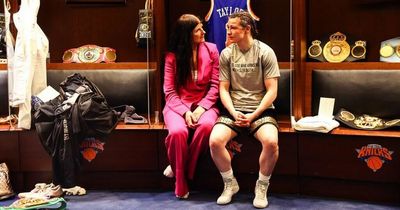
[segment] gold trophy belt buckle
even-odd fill
[[[328,41],[325,45],[323,49],[323,53],[324,57],[328,62],[337,63],[344,61],[350,54],[350,46],[346,41],[346,36],[340,32],[336,32],[330,36],[330,41]]]
[[[309,47],[308,52],[309,56],[313,58],[320,56],[322,53],[321,41],[319,40],[314,40],[313,42],[312,40],[312,45]]]
[[[366,42],[361,40],[355,42],[355,46],[352,47],[351,51],[351,55],[355,58],[363,58],[365,56],[366,52]]]
[[[387,43],[385,45],[381,47],[380,51],[380,55],[385,58],[391,57],[395,52],[397,56],[400,57],[400,45],[394,47]]]
[[[82,46],[77,48],[73,48],[65,51],[62,58],[63,59],[63,63],[102,63],[100,62],[110,63],[115,62],[116,58],[116,53],[115,49],[107,47],[102,47],[95,45],[84,45]]]
[[[388,121],[372,116],[366,114],[358,115],[360,116],[355,115],[348,111],[342,108],[334,118],[338,120],[353,128],[369,130],[379,130],[394,126],[400,126],[400,119],[395,119]]]

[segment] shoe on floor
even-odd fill
[[[268,206],[267,191],[268,190],[269,182],[265,182],[260,180],[257,180],[255,188],[255,197],[253,201],[253,206],[256,208],[265,208]]]
[[[165,169],[163,173],[164,175],[165,176],[169,178],[173,178],[174,176],[174,174],[172,170],[171,165],[168,165]]]
[[[222,193],[217,200],[217,204],[222,205],[224,205],[230,203],[232,199],[232,196],[238,192],[239,190],[239,186],[236,179],[234,177],[230,179],[224,179],[224,189]]]
[[[23,192],[18,194],[18,197],[21,198],[51,198],[60,197],[64,194],[60,185],[54,185],[53,183],[49,184],[41,183],[37,183],[39,184],[36,184],[34,189],[29,192]]]
[[[176,196],[178,199],[182,199],[183,200],[188,199],[189,196],[189,192],[187,192],[184,196],[180,196],[176,195]]]
[[[47,183],[37,183],[36,185],[35,183],[35,188],[33,189],[29,192],[23,192],[18,194],[19,199],[20,198],[24,198],[31,194],[36,193],[44,192],[46,188]]]
[[[86,193],[86,189],[79,186],[74,186],[76,187],[68,188],[62,188],[62,191],[67,195],[85,195]]]

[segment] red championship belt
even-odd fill
[[[73,48],[65,51],[62,58],[63,59],[63,63],[100,63],[102,62],[107,63],[111,63],[115,62],[116,58],[116,53],[115,49],[107,47],[102,47],[95,45],[84,45],[82,46],[77,48]]]

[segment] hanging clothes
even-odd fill
[[[95,156],[93,153],[89,154],[86,150],[91,149],[92,152],[102,151],[106,138],[116,126],[118,122],[118,115],[108,104],[105,97],[95,84],[79,74],[73,74],[66,78],[60,85],[60,96],[39,106],[34,115],[34,119],[36,130],[43,147],[52,158],[53,183],[64,188],[68,188],[76,186],[82,157],[91,161]]]
[[[225,48],[226,34],[226,30],[225,26],[228,20],[229,15],[241,11],[248,11],[253,18],[258,21],[259,19],[252,11],[250,4],[250,0],[210,0],[210,8],[208,13],[205,18],[205,21],[207,21],[206,29],[207,31],[206,36],[206,40],[216,44],[219,52],[220,52]]]
[[[6,28],[7,60],[8,62],[9,102],[10,106],[19,107],[18,119],[18,128],[30,129],[31,125],[31,96],[39,93],[47,87],[46,70],[46,57],[48,53],[49,46],[49,42],[46,36],[37,23],[37,16],[40,5],[40,0],[22,0],[19,10],[13,14],[13,21],[17,30],[16,40],[12,35],[10,29],[11,15],[8,10],[10,7],[10,1],[4,1]]]

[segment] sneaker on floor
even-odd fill
[[[48,184],[44,183],[37,183],[36,185],[35,183],[35,188],[30,191],[31,192],[23,192],[18,194],[19,199],[20,198],[24,198],[33,193],[37,193],[42,192],[46,189],[46,185]]]
[[[184,200],[188,199],[189,195],[189,192],[187,192],[184,196],[180,196],[176,195],[177,198],[183,200]]]
[[[224,189],[222,193],[217,200],[217,204],[222,205],[230,203],[232,199],[232,196],[238,192],[239,190],[239,186],[236,179],[234,177],[230,179],[224,179]]]
[[[29,192],[27,192],[19,193],[18,196],[20,198],[51,198],[60,197],[64,194],[60,185],[54,185],[53,183],[49,184],[41,183],[37,183],[39,184],[36,184],[34,189]]]
[[[268,190],[269,182],[265,182],[260,180],[257,180],[255,188],[255,197],[253,201],[253,206],[257,208],[265,208],[268,206],[267,191]]]
[[[164,175],[165,176],[169,178],[173,178],[174,176],[174,174],[172,170],[171,165],[168,165],[165,169],[163,173]]]

